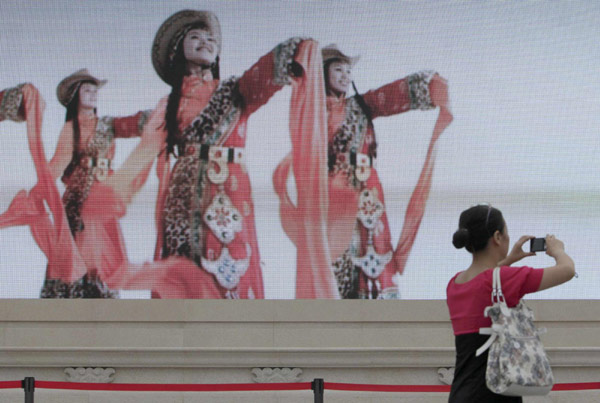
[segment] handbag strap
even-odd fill
[[[499,306],[503,313],[508,309],[501,287],[500,266],[493,269],[492,280],[492,285],[491,300],[493,306]],[[496,339],[500,330],[498,325],[492,325],[492,327],[480,328],[479,333],[483,335],[490,335],[486,342],[478,349],[476,351],[476,356],[480,355],[487,350]],[[486,307],[484,311],[484,316],[488,317],[488,311],[490,307]]]
[[[506,303],[502,290],[501,284],[500,267],[496,267],[493,271],[493,276],[492,289],[491,298],[492,304],[501,303],[507,304]]]
[[[479,356],[489,348],[496,339],[498,336],[497,332],[496,332],[491,328],[480,328],[480,334],[484,335],[486,334],[490,334],[490,336],[482,346],[476,350],[476,356]]]

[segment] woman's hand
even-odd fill
[[[148,147],[156,148],[157,155],[161,148],[166,139],[167,134],[164,120],[168,101],[168,97],[164,97],[159,102],[151,114],[142,132],[141,139],[142,144]]]
[[[26,112],[30,111],[33,106],[34,106],[34,102],[38,101],[40,106],[40,112],[44,111],[46,105],[44,100],[36,87],[33,84],[27,83],[22,87],[23,99],[26,111]]]
[[[553,235],[547,235],[545,239],[546,241],[546,254],[556,259],[557,255],[564,253],[564,243]]]
[[[572,259],[567,254],[564,249],[564,243],[558,239],[553,235],[546,235],[546,254],[554,258],[556,262],[555,266],[549,267],[545,269],[543,275],[538,291],[540,291],[563,283],[568,281],[576,275],[574,263]]]
[[[432,102],[434,106],[444,108],[450,110],[450,103],[448,93],[448,87],[447,80],[437,74],[435,74],[429,83],[429,87],[430,97]]]
[[[526,257],[535,256],[535,252],[527,252],[523,251],[523,245],[530,240],[534,238],[534,236],[525,235],[520,237],[519,239],[514,245],[512,249],[508,255],[498,263],[498,266],[509,266],[518,261]]]

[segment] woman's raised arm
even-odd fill
[[[561,284],[567,282],[575,276],[575,268],[574,261],[567,254],[564,249],[564,243],[558,239],[553,235],[546,235],[546,254],[554,258],[556,262],[555,265],[544,269],[543,276],[538,291],[544,290]]]
[[[239,78],[239,90],[245,105],[249,113],[252,113],[263,105],[278,91],[285,85],[291,84],[294,77],[302,74],[306,66],[304,66],[296,60],[300,48],[306,43],[315,41],[308,39],[304,39],[296,37],[287,40],[279,44],[270,52],[262,57]]]

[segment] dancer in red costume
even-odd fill
[[[102,283],[93,283],[82,280],[86,273],[85,264],[77,250],[67,222],[62,203],[45,157],[41,140],[41,127],[45,104],[37,89],[32,84],[24,84],[4,91],[3,101],[12,98],[11,107],[6,107],[6,102],[2,102],[3,116],[7,116],[5,111],[19,110],[19,115],[12,114],[12,120],[16,116],[27,121],[27,132],[29,148],[35,165],[38,182],[31,192],[21,191],[14,198],[7,211],[0,216],[0,228],[17,225],[29,225],[36,242],[48,259],[47,272],[51,279],[63,284],[63,296],[76,294],[82,296],[89,293],[102,294],[107,291]],[[52,216],[46,213],[44,202],[48,204]],[[11,112],[7,115],[11,119]]]
[[[67,188],[62,198],[69,225],[79,251],[87,268],[87,272],[80,281],[86,284],[95,284],[94,289],[102,289],[100,293],[84,291],[82,297],[113,297],[117,294],[105,286],[102,279],[111,277],[117,269],[128,261],[120,226],[116,217],[109,219],[105,217],[88,217],[84,222],[82,212],[92,188],[105,181],[112,173],[111,162],[115,152],[115,138],[139,137],[149,114],[141,112],[131,117],[117,118],[105,116],[99,118],[96,114],[98,91],[107,81],[97,79],[89,74],[85,68],[63,79],[57,88],[57,96],[61,104],[67,108],[66,122],[60,134],[56,150],[50,164],[51,175],[56,180],[60,175]],[[41,297],[72,297],[64,292],[67,288],[64,281],[51,273],[47,273],[47,279],[42,289]]]
[[[97,167],[92,165],[93,178],[89,197],[78,212],[82,222],[90,226],[82,231],[72,231],[51,168],[45,157],[41,136],[44,102],[36,88],[30,84],[25,84],[0,92],[0,120],[9,119],[17,121],[26,120],[29,147],[35,165],[38,182],[31,192],[21,191],[16,195],[6,212],[0,215],[0,228],[18,225],[29,225],[36,242],[48,259],[46,281],[42,290],[42,297],[72,298],[91,297],[114,297],[116,289],[150,289],[165,282],[165,275],[174,265],[178,265],[177,259],[147,264],[135,265],[128,262],[123,249],[115,249],[123,244],[98,243],[91,259],[81,253],[80,247],[89,252],[84,241],[80,244],[77,235],[92,228],[107,228],[118,231],[117,219],[125,213],[125,203],[110,186],[102,185],[96,177],[103,174],[93,170]],[[142,183],[149,170],[149,166],[141,170],[135,178],[128,183],[130,198],[140,188],[135,186]],[[156,129],[161,119],[152,114],[146,127]],[[128,120],[115,119],[113,128],[126,126]],[[184,295],[180,288],[174,288],[173,295]],[[147,144],[149,139],[155,136],[142,136],[142,143]],[[116,241],[121,241],[120,232],[106,232],[119,235]],[[92,78],[95,87],[101,82]],[[93,244],[93,238],[85,241]],[[96,154],[95,158],[102,158],[102,155]],[[113,258],[120,253],[120,259]],[[102,266],[94,266],[99,261]],[[45,203],[50,209],[47,213]]]
[[[422,219],[432,180],[435,144],[441,133],[453,119],[448,108],[447,82],[436,73],[427,71],[419,72],[361,95],[345,97],[352,80],[351,72],[359,57],[348,57],[332,45],[322,49],[325,75],[328,138],[327,151],[328,180],[328,187],[322,192],[306,192],[303,187],[308,175],[323,175],[322,171],[307,168],[308,162],[295,155],[290,155],[280,163],[274,175],[274,186],[281,200],[280,213],[283,227],[297,247],[298,260],[296,293],[298,298],[318,296],[320,288],[331,286],[321,281],[333,270],[341,298],[382,298],[386,289],[393,290],[392,276],[396,273],[402,273]],[[426,110],[439,107],[440,111],[420,177],[409,202],[400,238],[396,248],[392,246],[382,187],[375,168],[376,144],[372,119],[397,114],[416,109]],[[307,207],[314,209],[315,204],[327,204],[327,243],[325,247],[307,241],[302,224],[308,214]],[[285,183],[292,165],[297,185],[298,203],[294,206],[287,192]],[[317,268],[306,262],[317,248],[328,251],[331,260]],[[398,291],[388,291],[394,295]]]
[[[157,167],[160,182],[156,218],[159,233],[155,258],[162,259],[172,256],[184,257],[188,261],[169,274],[170,284],[187,287],[186,298],[264,298],[263,282],[254,219],[254,211],[248,174],[244,165],[247,121],[250,115],[267,102],[271,96],[286,84],[292,84],[291,129],[298,135],[313,130],[323,136],[325,132],[324,104],[319,107],[312,100],[322,100],[322,68],[320,51],[315,41],[292,38],[278,45],[241,76],[219,80],[219,56],[221,48],[221,32],[217,17],[209,11],[183,10],[169,17],[158,30],[152,49],[152,60],[158,75],[173,88],[168,100],[160,104],[165,117],[165,132],[156,131],[154,144],[140,145],[125,163],[130,169],[122,169],[106,182],[125,200],[129,198],[127,186],[119,185],[129,181],[128,176],[135,175],[135,166],[145,166],[157,156],[156,148],[166,147],[166,152],[159,155]],[[155,287],[153,295],[162,298],[173,297],[167,284],[162,284],[162,291]],[[172,154],[177,159],[171,171],[168,159]],[[330,287],[327,296],[337,295],[336,287]]]

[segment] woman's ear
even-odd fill
[[[493,238],[493,242],[497,245],[500,245],[501,243],[502,238],[503,234],[498,230],[496,230],[493,235],[492,238]]]

